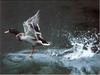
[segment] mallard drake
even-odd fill
[[[34,52],[34,48],[37,46],[43,45],[44,46],[49,46],[50,44],[50,42],[47,42],[42,36],[41,31],[40,33],[40,28],[38,22],[39,24],[39,10],[36,14],[23,23],[24,31],[24,33],[20,33],[19,31],[14,28],[11,28],[4,32],[5,33],[10,33],[15,35],[17,40],[21,41],[25,41],[31,44],[33,49],[32,54]]]

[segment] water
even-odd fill
[[[43,50],[39,50],[32,55],[32,58],[29,58],[29,56],[31,52],[31,50],[24,50],[14,53],[9,53],[4,57],[3,61],[4,67],[3,71],[5,72],[3,73],[12,73],[19,74],[17,73],[26,74],[34,74],[32,73],[39,74],[67,74],[78,75],[95,74],[100,74],[100,41],[98,39],[100,38],[98,34],[90,31],[84,33],[77,35],[79,36],[73,36],[70,34],[71,35],[67,38],[70,42],[72,46],[73,47],[66,49],[51,49]]]

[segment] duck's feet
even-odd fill
[[[30,57],[28,58],[32,58],[32,54],[28,56]]]
[[[37,51],[34,49],[32,49],[32,51],[30,55],[29,56],[31,59],[33,54],[34,53]]]
[[[28,55],[26,58],[30,60],[32,60],[33,55],[34,51],[34,48]]]

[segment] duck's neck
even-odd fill
[[[15,32],[10,32],[10,33],[15,35],[20,34]]]
[[[13,28],[14,29],[9,29],[9,33],[16,35],[20,33],[20,32]]]

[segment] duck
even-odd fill
[[[35,51],[35,47],[40,46],[50,46],[50,42],[49,42],[43,38],[42,34],[40,30],[39,23],[39,12],[41,11],[37,11],[35,15],[31,17],[23,23],[24,32],[22,32],[22,33],[18,31],[18,30],[14,28],[10,28],[6,31],[4,32],[5,34],[9,33],[14,34],[17,40],[20,41],[26,41],[26,42],[31,44],[32,46],[32,50],[31,57],[32,55]]]

